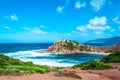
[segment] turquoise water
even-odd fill
[[[98,54],[83,54],[85,53],[77,54],[78,53],[74,54],[54,54],[42,53],[42,54],[35,52],[36,50],[45,49],[49,47],[51,45],[53,45],[48,43],[43,44],[39,43],[16,43],[12,44],[13,43],[2,44],[4,43],[0,44],[0,53],[4,54],[11,57],[22,60],[23,61],[31,61],[36,64],[46,65],[51,66],[61,66],[65,67],[68,66],[72,66],[76,64],[77,64],[91,60],[94,60],[99,59],[105,56],[106,55]]]
[[[31,61],[36,64],[44,65],[53,66],[59,66],[63,67],[72,66],[76,64],[81,64],[79,63],[85,62],[91,60],[96,60],[101,58],[105,56],[106,55],[98,54],[93,54],[81,53],[77,54],[79,53],[73,54],[53,54],[43,53],[41,54],[34,51],[17,51],[19,52],[5,53],[4,54],[9,56],[15,58],[19,59],[23,61]]]

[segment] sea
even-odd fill
[[[47,48],[53,44],[54,43],[0,43],[0,54],[3,54],[9,56],[13,58],[19,59],[23,61],[31,61],[35,64],[45,65],[52,66],[66,67],[71,66],[78,64],[80,64],[87,61],[92,60],[96,60],[100,59],[105,56],[107,55],[101,54],[88,54],[90,53],[83,54],[85,53],[78,54],[80,53],[72,54],[58,54],[42,53],[38,53],[35,51],[42,50],[47,49]],[[95,44],[94,45],[95,47]]]

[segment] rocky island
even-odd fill
[[[64,40],[66,39],[60,41],[56,41],[52,46],[49,46],[49,48],[45,50],[36,51],[39,53],[87,53],[85,52],[90,53],[95,53],[93,52],[100,53],[108,53],[112,51],[113,49],[113,51],[118,50],[120,49],[120,43],[116,44],[117,45],[102,47],[98,47],[87,45],[74,41],[70,40]]]

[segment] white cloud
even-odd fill
[[[47,32],[41,30],[40,28],[36,27],[35,28],[23,27],[23,29],[31,32],[31,33],[40,34],[47,34]]]
[[[27,27],[22,27],[22,29],[27,30],[31,30],[31,28]]]
[[[113,20],[115,23],[120,24],[120,21],[118,16],[114,18],[113,19]]]
[[[67,33],[64,35],[71,36],[71,34],[69,33]]]
[[[84,32],[87,32],[86,28],[83,26],[79,26],[78,25],[77,30]]]
[[[47,34],[47,32],[43,31],[40,29],[36,27],[36,29],[35,27],[32,31],[33,33],[42,34]]]
[[[89,34],[84,33],[80,33],[80,36],[87,36]]]
[[[56,10],[58,13],[63,13],[64,7],[62,6],[58,6]]]
[[[98,18],[100,17],[96,17],[92,19],[91,19],[88,24],[80,26],[79,25],[76,29],[83,32],[86,32],[90,30],[94,32],[96,34],[101,34],[106,30],[108,30],[112,28],[110,26],[106,25],[107,21],[106,17],[102,17]]]
[[[112,27],[105,25],[106,26],[102,25],[104,26],[98,25],[94,25],[88,24],[87,26],[86,24],[86,29],[91,30],[98,30],[101,31],[108,30]]]
[[[85,7],[85,2],[81,3],[80,2],[76,2],[75,7],[77,9],[84,7]]]
[[[120,31],[120,26],[118,27],[119,29]]]
[[[45,25],[40,25],[40,28],[45,28]]]
[[[96,31],[93,33],[98,34],[103,34],[103,32],[101,31]]]
[[[99,17],[101,18],[96,17],[95,18],[90,20],[90,24],[95,25],[105,25],[107,20],[106,17]]]
[[[61,14],[65,12],[63,10],[68,7],[68,6],[71,1],[72,0],[63,0],[64,2],[65,3],[61,6],[59,6],[56,8],[56,12],[60,13]]]
[[[9,16],[5,16],[4,18],[17,21],[19,20],[15,13],[13,13],[13,14]]]
[[[109,36],[111,36],[111,34],[106,34]]]
[[[8,26],[4,26],[5,29],[9,30],[11,28]]]
[[[90,3],[94,10],[96,11],[100,10],[101,6],[102,8],[103,6],[104,5],[106,0],[91,0],[91,2]]]
[[[113,32],[116,30],[112,29],[109,31]]]

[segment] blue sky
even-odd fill
[[[22,43],[26,42],[30,43],[47,42],[53,42],[57,40],[60,40],[64,38],[66,39],[75,40],[81,42],[93,39],[102,38],[106,38],[116,36],[120,36],[120,0],[0,0],[0,42],[2,43],[6,42],[7,43]]]

